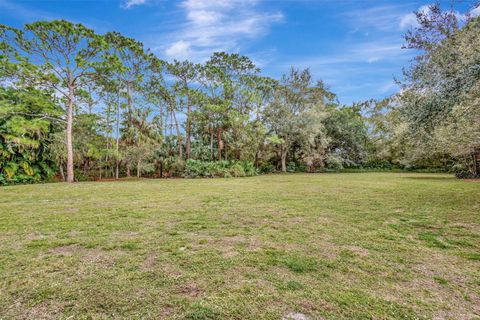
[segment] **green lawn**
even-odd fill
[[[281,319],[290,313],[300,313],[311,319],[478,319],[480,315],[480,181],[459,181],[447,175],[391,173],[344,173],[340,174],[309,174],[269,175],[250,178],[189,180],[183,179],[29,185],[0,188],[0,319],[81,318],[105,319],[110,318],[197,319]]]

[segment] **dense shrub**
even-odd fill
[[[325,163],[327,168],[330,169],[336,170],[340,170],[344,169],[343,163],[343,159],[338,156],[339,155],[334,154],[330,154],[326,159]]]
[[[266,163],[262,163],[259,169],[259,172],[262,173],[269,174],[267,173],[272,173],[276,171],[276,168],[272,163],[268,162],[264,162]]]
[[[243,161],[224,161],[226,160],[218,161],[208,162],[197,160],[190,159],[186,162],[184,171],[183,176],[188,178],[205,177],[211,178],[212,177],[237,177],[252,176],[258,174],[254,166],[251,162]]]
[[[462,171],[460,172],[456,172],[455,175],[457,178],[462,179],[480,179],[480,175],[478,174],[476,175],[470,172],[466,171]]]
[[[290,172],[307,172],[307,166],[301,163],[291,162],[289,162],[287,166],[287,171]]]

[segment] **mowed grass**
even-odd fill
[[[153,180],[12,186],[0,188],[0,318],[39,319],[43,318],[108,319],[112,318],[147,319],[279,319],[290,313],[300,313],[311,319],[478,319],[480,315],[480,183],[476,181],[459,181],[447,175],[386,173],[268,175],[238,179]]]

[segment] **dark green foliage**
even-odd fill
[[[460,172],[456,172],[455,175],[457,178],[462,179],[480,179],[480,174],[475,174],[468,171],[462,171]]]
[[[247,161],[218,161],[206,162],[198,160],[188,159],[185,165],[185,169],[183,175],[185,177],[191,178],[202,177],[206,177],[210,178],[215,177],[238,177],[253,176],[257,174],[257,171],[252,163]]]
[[[48,154],[47,146],[53,132],[58,129],[56,118],[60,110],[52,101],[52,96],[45,92],[29,88],[18,90],[11,88],[0,88],[0,184],[25,183],[33,183],[51,179],[54,174],[54,164]]]
[[[302,163],[295,162],[291,161],[293,162],[289,162],[287,166],[287,172],[307,172],[307,166]]]
[[[268,162],[264,162],[266,163],[262,163],[262,164],[259,168],[259,172],[267,174],[268,173],[272,173],[276,171],[276,170],[275,166],[272,163]]]
[[[165,62],[156,57],[140,42],[115,32],[100,35],[81,25],[62,20],[34,22],[17,29],[0,24],[0,79],[3,83],[0,114],[0,184],[48,180],[55,172],[69,182],[124,177],[239,177],[272,172],[315,172],[370,169],[455,171],[460,178],[478,178],[480,167],[474,156],[479,152],[480,123],[476,106],[479,95],[479,39],[480,18],[469,17],[460,22],[454,10],[442,11],[438,5],[432,5],[428,14],[417,12],[418,25],[406,35],[407,47],[419,49],[419,55],[406,70],[401,92],[391,97],[343,106],[323,81],[315,79],[309,69],[292,68],[278,80],[265,77],[249,57],[215,51],[209,60],[200,64],[184,61]]]
[[[330,157],[335,158],[337,161],[330,160],[330,167],[337,169],[363,166],[367,161],[368,153],[367,151],[369,140],[365,118],[361,113],[361,109],[359,105],[353,105],[355,106],[338,108],[332,107],[329,111],[329,116],[325,121],[325,127],[330,140],[328,148]]]

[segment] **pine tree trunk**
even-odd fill
[[[190,158],[191,150],[191,136],[190,138],[191,132],[191,108],[189,100],[189,98],[187,95],[187,112],[186,131],[186,159],[188,159]]]
[[[60,164],[59,168],[60,170],[60,174],[63,182],[64,180],[65,182],[65,176],[63,166],[63,164]]]
[[[282,172],[286,172],[287,170],[286,165],[286,161],[287,151],[283,144],[281,147],[281,162]]]
[[[214,134],[212,129],[210,132],[210,160],[213,161],[213,142]]]
[[[72,183],[74,182],[73,155],[73,141],[72,137],[73,121],[74,90],[73,86],[70,86],[69,89],[67,105],[66,141],[67,155],[67,182]]]
[[[115,179],[119,179],[119,158],[118,160],[119,154],[119,146],[120,134],[119,130],[120,120],[120,90],[119,88],[117,106],[116,125],[116,156],[115,160],[116,164],[115,171]]]
[[[131,124],[132,116],[132,97],[131,88],[131,84],[129,81],[127,84],[127,128],[129,128]]]
[[[221,129],[218,129],[217,132],[218,150],[218,159],[219,161],[222,160],[222,154],[223,144],[222,137],[222,133]]]
[[[176,117],[176,114],[173,108],[173,104],[171,107],[172,108],[171,110],[174,120],[176,133],[177,135],[178,153],[180,159],[184,158],[183,157],[183,150],[181,133],[179,129],[179,124]]]
[[[480,160],[479,162],[480,156],[480,151],[477,151],[477,152],[473,154],[473,166],[474,172],[473,172],[475,176],[476,176],[480,175]]]

